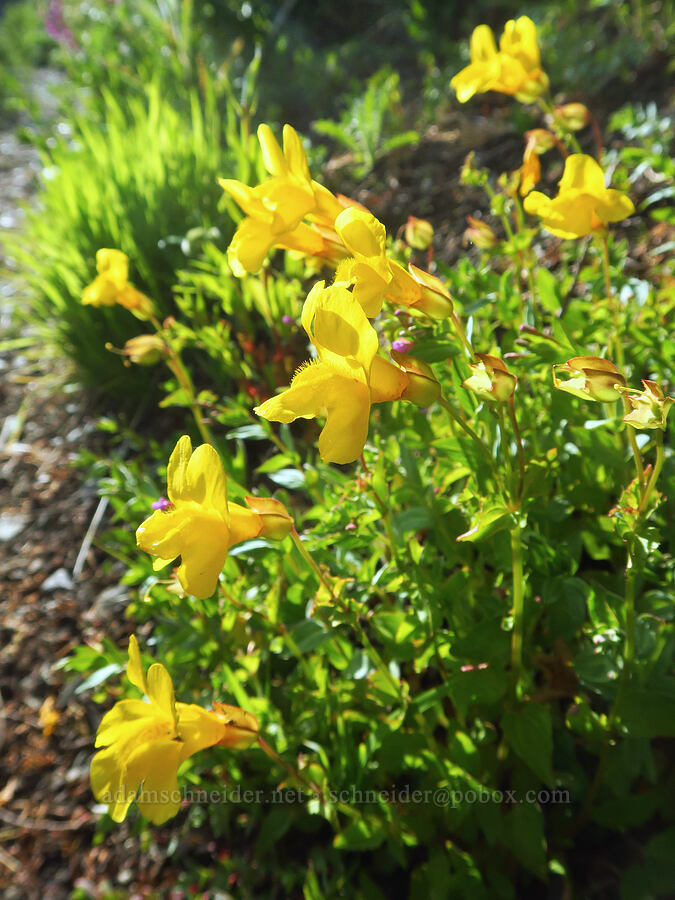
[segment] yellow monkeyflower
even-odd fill
[[[634,213],[634,206],[630,199],[621,191],[606,188],[602,168],[593,158],[584,154],[572,154],[566,158],[564,170],[557,196],[552,199],[537,191],[533,191],[524,199],[524,208],[528,213],[540,216],[544,227],[555,236],[572,239],[594,233],[602,235],[606,234],[608,223],[619,221]]]
[[[81,300],[84,305],[103,306],[111,306],[118,304],[128,309],[140,319],[147,319],[155,312],[151,300],[131,285],[128,280],[128,257],[119,250],[103,248],[97,251],[96,262],[98,275],[91,284],[84,289]]]
[[[256,187],[251,187],[232,179],[219,179],[219,183],[233,198],[247,216],[239,225],[228,249],[228,260],[235,276],[258,272],[270,248],[274,246],[314,255],[331,255],[333,251],[319,230],[304,222],[305,217],[313,216],[320,225],[331,225],[344,206],[327,189],[311,178],[305,152],[297,132],[288,124],[283,127],[283,152],[268,125],[262,124],[257,129],[265,166],[271,177]]]
[[[303,307],[302,324],[316,349],[317,359],[306,364],[297,371],[288,389],[257,407],[254,412],[269,420],[289,423],[299,418],[326,417],[326,423],[319,437],[319,451],[324,461],[343,464],[355,461],[362,451],[367,438],[371,403],[399,399],[408,383],[407,375],[398,368],[377,355],[378,338],[363,309],[345,285],[339,283],[325,289],[324,282],[318,282],[311,291]]]
[[[136,699],[118,701],[103,718],[98,728],[95,746],[101,748],[92,761],[90,771],[91,786],[96,799],[107,804],[110,816],[117,822],[123,821],[134,798],[142,813],[155,824],[162,824],[178,812],[181,801],[177,778],[178,767],[189,757],[203,749],[217,745],[235,749],[246,749],[258,738],[258,724],[254,716],[236,707],[214,704],[214,710],[208,710],[198,705],[176,702],[171,677],[163,665],[154,663],[145,675],[136,638],[133,634],[129,640],[129,659],[126,672],[131,683],[147,697],[148,702]]]
[[[180,556],[181,560],[177,573],[182,588],[197,599],[205,599],[212,595],[231,546],[259,535],[263,526],[260,517],[256,512],[228,501],[225,471],[216,450],[210,444],[203,444],[193,452],[190,437],[182,436],[170,457],[167,472],[169,508],[157,510],[139,526],[136,533],[137,543],[142,550],[158,557],[154,563],[154,569],[159,570]]]
[[[335,278],[337,282],[345,282],[353,284],[353,295],[360,304],[369,318],[377,316],[382,306],[384,290],[392,279],[390,264],[386,255],[386,231],[384,225],[366,210],[352,207],[342,211],[335,220],[335,231],[351,256],[338,264]]]
[[[464,103],[477,93],[495,91],[514,96],[523,102],[530,102],[548,88],[548,78],[541,67],[535,24],[525,15],[515,20],[509,20],[505,25],[498,52],[492,30],[487,25],[480,25],[473,30],[470,43],[471,63],[452,78],[450,85],[455,91],[460,102]]]

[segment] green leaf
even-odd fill
[[[496,503],[492,505],[488,505],[475,515],[472,520],[470,529],[456,538],[457,542],[476,542],[510,526],[513,521],[511,511],[502,503]]]
[[[278,471],[269,473],[268,477],[275,483],[290,490],[297,490],[305,487],[305,477],[303,473],[294,468],[286,468]]]
[[[535,803],[523,803],[516,806],[506,814],[504,826],[504,835],[507,843],[517,860],[527,869],[540,877],[545,877],[546,869],[546,843],[544,833],[542,812]]]
[[[675,693],[649,688],[633,687],[626,690],[621,707],[621,719],[631,736],[637,738],[675,737]]]
[[[537,272],[537,287],[538,297],[543,307],[549,311],[556,314],[561,307],[561,303],[559,286],[555,278],[547,269],[540,267]]]
[[[353,822],[349,826],[336,836],[333,843],[335,848],[343,850],[356,850],[360,851],[373,849],[381,845],[385,839],[387,834],[385,823],[381,820],[372,816],[365,816]]]
[[[549,786],[553,786],[552,757],[553,748],[551,714],[550,707],[532,702],[528,702],[515,711],[505,713],[501,721],[506,740],[517,755]]]

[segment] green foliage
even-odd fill
[[[352,99],[342,113],[339,123],[324,119],[313,122],[313,128],[317,133],[332,138],[351,152],[354,175],[359,179],[372,170],[378,159],[399,147],[417,143],[420,136],[414,131],[401,131],[402,113],[398,74],[385,67],[369,78],[364,92]]]
[[[28,209],[24,233],[8,238],[8,248],[28,286],[27,313],[42,339],[57,345],[75,361],[84,381],[107,393],[141,389],[137,372],[130,373],[103,348],[107,341],[119,347],[140,329],[136,320],[123,307],[102,308],[82,307],[82,289],[95,278],[95,252],[104,246],[119,249],[129,255],[131,283],[151,297],[161,318],[176,311],[171,292],[179,272],[198,252],[203,240],[214,233],[225,243],[233,232],[233,221],[225,212],[217,177],[231,175],[246,181],[257,164],[258,146],[247,139],[233,111],[223,121],[212,91],[203,100],[193,91],[188,113],[180,112],[156,84],[149,85],[143,99],[132,98],[123,106],[112,93],[103,93],[104,115],[102,123],[84,113],[73,118],[69,136],[52,142],[41,151],[45,169],[37,204]]]

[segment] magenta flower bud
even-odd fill
[[[165,511],[172,508],[173,504],[165,497],[160,497],[158,500],[152,503],[152,509],[157,510]]]
[[[408,353],[414,346],[414,342],[405,338],[400,339],[392,341],[392,349],[400,353]]]
[[[294,319],[290,316],[285,314],[282,318],[282,322],[285,324],[289,324],[293,323]]]

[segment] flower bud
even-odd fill
[[[464,233],[465,238],[481,249],[490,249],[498,244],[498,240],[492,228],[485,222],[472,216],[467,216],[467,220],[469,226]]]
[[[517,382],[517,377],[509,372],[502,360],[497,357],[485,354],[475,354],[480,362],[475,365],[470,365],[473,374],[463,382],[463,387],[473,391],[483,400],[494,403],[505,402],[513,395]]]
[[[564,129],[568,131],[577,131],[582,129],[590,122],[591,116],[590,112],[584,104],[576,102],[572,102],[556,107],[554,111],[555,118]]]
[[[555,135],[546,129],[536,128],[527,131],[525,134],[527,144],[531,145],[534,151],[537,155],[541,155],[554,147],[556,142]]]
[[[252,510],[257,513],[262,522],[262,529],[259,536],[272,540],[282,540],[289,535],[293,527],[294,521],[283,504],[275,499],[247,496],[244,500]]]
[[[430,222],[413,216],[409,216],[405,229],[405,239],[408,245],[416,250],[425,251],[431,244],[433,239],[434,231],[433,227]]]
[[[123,352],[130,362],[139,365],[152,365],[158,362],[166,352],[166,346],[163,340],[157,335],[143,334],[132,338],[126,341]]]
[[[419,287],[421,295],[413,307],[423,312],[431,318],[438,319],[445,319],[453,313],[453,305],[451,295],[441,280],[434,276],[409,263],[409,270],[410,274]]]
[[[408,384],[401,395],[401,398],[409,401],[420,407],[426,407],[431,405],[439,399],[441,392],[440,386],[430,366],[419,360],[393,349],[390,354],[397,364],[401,367],[408,377]]]
[[[675,402],[675,398],[665,396],[659,385],[655,382],[643,379],[644,390],[640,392],[634,389],[625,388],[621,391],[632,407],[632,411],[623,417],[623,421],[636,429],[660,429],[666,431],[666,419],[671,407]]]
[[[615,365],[607,359],[595,357],[575,357],[563,364],[553,365],[553,376],[554,386],[559,389],[565,391],[583,399],[609,403],[616,401],[620,397],[619,389],[626,384],[624,376],[620,374]],[[557,369],[571,376],[568,381],[560,381],[555,373]]]

